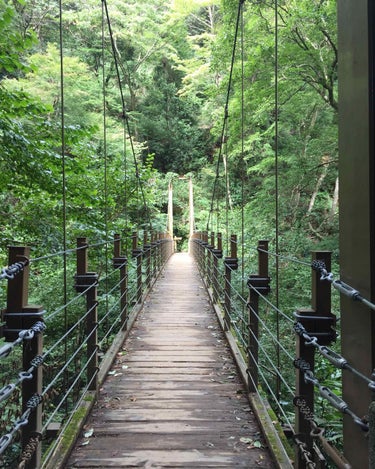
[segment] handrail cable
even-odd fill
[[[96,349],[87,359],[81,368],[79,372],[70,386],[62,397],[60,401],[54,410],[51,414],[46,422],[43,427],[42,432],[44,432],[52,421],[58,411],[62,406],[64,402],[74,388],[77,383],[81,378],[84,372],[87,368],[90,362],[94,357],[96,353]],[[47,392],[48,392],[49,388],[45,388],[47,389],[42,393],[42,397],[46,396]],[[92,381],[97,374],[99,370],[96,370],[92,379]]]
[[[285,421],[294,434],[294,428],[290,420],[283,407],[280,403],[264,374],[261,367],[260,368],[259,366],[258,371],[262,379],[262,381],[266,386],[269,393],[273,398],[274,400],[285,420]],[[247,369],[247,374],[253,385],[253,388],[256,389],[256,393],[263,401],[263,397],[261,395],[257,386],[248,370]],[[254,361],[254,355],[250,354],[251,357]]]
[[[320,279],[322,281],[326,280],[330,282],[335,289],[346,296],[350,298],[354,301],[358,301],[362,303],[366,306],[375,311],[375,304],[363,297],[360,292],[344,282],[339,279],[334,279],[333,273],[327,271],[324,261],[320,261],[316,260],[310,264],[313,270],[319,272],[321,276]]]
[[[290,395],[294,396],[295,394],[294,390],[290,387],[288,383],[285,379],[280,372],[280,371],[272,358],[265,349],[259,340],[252,331],[250,331],[252,336],[258,344],[259,348],[263,353],[268,362],[274,370],[274,375],[280,379],[284,384]],[[249,348],[247,348],[247,352],[253,359],[253,354]],[[292,357],[292,363],[294,359]],[[289,354],[288,352],[288,356],[290,356]]]
[[[42,394],[42,395],[46,395],[48,392],[53,386],[57,381],[60,376],[67,370],[68,366],[72,363],[74,359],[78,354],[86,345],[88,341],[89,338],[93,335],[97,328],[97,324],[85,338],[85,340],[75,349],[73,353],[70,357],[69,360],[66,361],[63,366],[55,376],[53,380],[47,385]],[[97,306],[95,304],[91,309],[91,310]],[[90,313],[92,311],[88,311],[86,315]],[[49,352],[52,350],[50,348]]]
[[[350,416],[355,424],[357,424],[363,431],[367,432],[369,429],[368,425],[350,409],[348,404],[341,398],[332,392],[328,386],[322,386],[319,380],[310,369],[310,364],[304,360],[300,358],[296,358],[293,365],[303,373],[305,382],[314,385],[318,389],[320,396],[331,404],[331,406],[343,414],[346,414]]]
[[[83,292],[81,292],[66,303],[58,308],[48,315],[43,318],[45,322],[50,320],[62,311],[64,311],[64,309],[72,304],[80,298],[84,296],[92,287],[90,284]]]
[[[339,369],[346,370],[354,374],[368,384],[369,389],[375,392],[375,376],[372,376],[373,379],[368,378],[368,377],[350,365],[346,358],[326,346],[319,344],[317,337],[309,334],[304,327],[299,321],[294,324],[294,331],[301,337],[305,340],[305,345],[311,346],[315,347],[320,354],[325,358],[335,367]]]
[[[97,305],[95,303],[92,307],[87,310],[85,314],[78,319],[64,334],[64,335],[59,338],[48,350],[43,353],[43,359],[52,353],[61,343],[62,342],[82,323],[93,310]]]
[[[252,313],[255,314],[258,320],[261,324],[269,336],[272,338],[274,343],[277,343],[278,339],[263,320],[255,310],[249,305],[249,309],[251,309]],[[292,362],[293,362],[294,358],[285,347],[284,347],[280,341],[279,342],[280,347]],[[261,345],[259,339],[254,338],[258,343],[260,347]]]
[[[76,404],[74,408],[69,414],[64,422],[61,432],[63,434],[68,427],[74,417],[76,411],[78,410],[82,403],[88,390],[89,390],[91,384],[94,380],[96,377],[97,373],[95,373],[90,380],[83,389],[81,395]],[[58,442],[57,438],[54,443],[50,446],[46,455],[45,460],[48,460],[50,455],[54,452]],[[41,431],[44,432],[46,427],[46,424]]]

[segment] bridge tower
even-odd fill
[[[340,236],[340,251],[341,279],[358,290],[366,298],[375,301],[375,159],[375,41],[375,2],[371,0],[338,0],[339,104]],[[344,296],[341,303],[342,353],[351,364],[369,378],[375,366],[375,312],[358,302]],[[344,416],[344,441],[345,455],[355,469],[368,468],[368,442],[361,431],[350,418]],[[343,372],[343,398],[354,412],[361,417],[367,415],[372,396],[365,382],[359,379],[355,375]]]

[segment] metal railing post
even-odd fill
[[[213,249],[212,254],[213,252],[213,294],[214,302],[218,304],[220,300],[220,296],[219,287],[220,289],[219,273],[218,260],[222,258],[223,254],[222,249],[222,237],[221,233],[217,233],[217,248]]]
[[[142,253],[143,253],[142,249],[138,245],[138,236],[137,232],[133,232],[132,241],[132,254],[133,258],[136,258],[137,266],[137,288],[136,297],[137,303],[141,303],[143,294],[142,271]]]
[[[262,240],[258,242],[258,274],[254,274],[250,275],[248,280],[249,294],[248,306],[249,310],[249,333],[247,354],[248,356],[248,386],[249,392],[257,392],[258,382],[258,374],[259,328],[259,294],[266,295],[270,292],[270,279],[268,269],[268,240]]]
[[[295,313],[296,321],[302,325],[310,336],[317,337],[319,345],[329,345],[335,340],[336,334],[334,330],[335,322],[335,317],[331,312],[331,283],[328,281],[320,280],[320,273],[316,271],[312,271],[312,290],[311,309],[299,310]],[[300,397],[304,400],[306,408],[314,415],[314,385],[310,382],[305,382],[303,369],[296,369],[296,398]],[[313,453],[313,439],[311,435],[311,426],[309,421],[305,418],[301,408],[296,405],[295,412],[295,433],[301,436],[308,452]],[[306,345],[305,339],[297,334],[296,339],[296,351],[297,359],[301,359],[308,366],[310,371],[314,373],[315,361],[315,348],[310,345]],[[330,272],[331,266],[331,252],[325,251],[318,252],[314,251],[312,254],[312,260],[323,262],[327,271]],[[305,468],[305,461],[300,452],[298,447],[296,447],[296,468]]]
[[[145,260],[146,262],[146,288],[150,288],[151,284],[152,261],[151,251],[152,247],[151,243],[148,242],[148,233],[146,230],[144,233],[144,245],[143,247]]]
[[[238,270],[237,245],[237,235],[231,235],[230,242],[230,249],[231,251],[230,256],[225,257],[224,261],[225,269],[224,297],[224,328],[226,331],[230,329],[232,304],[231,303],[231,284],[232,278],[231,274],[233,270]]]
[[[5,322],[4,335],[6,341],[13,341],[17,339],[19,331],[34,328],[38,322],[42,327],[37,327],[33,337],[23,342],[23,370],[30,370],[32,359],[43,356],[43,318],[44,310],[39,306],[28,306],[28,295],[29,271],[28,260],[30,253],[30,247],[12,246],[9,249],[9,256],[8,263],[11,265],[20,261],[25,263],[23,270],[12,279],[8,279],[7,302],[7,307],[3,314],[3,318]],[[22,382],[22,412],[24,413],[31,407],[31,412],[26,426],[21,427],[22,437],[22,450],[29,444],[33,447],[33,454],[27,460],[25,467],[29,469],[34,469],[40,467],[41,454],[42,405],[41,400],[43,377],[42,366],[36,366],[31,379]],[[29,401],[34,399],[35,403],[31,406]]]
[[[207,237],[207,242],[206,251],[207,255],[206,268],[206,273],[207,283],[208,287],[212,286],[213,280],[213,260],[214,238],[214,233],[212,232],[210,233],[209,242],[208,239],[208,234]]]
[[[86,325],[87,349],[87,373],[88,389],[91,391],[96,391],[98,386],[98,380],[97,376],[98,366],[98,335],[97,330],[98,326],[97,311],[98,302],[97,297],[98,275],[92,272],[88,272],[88,247],[87,238],[81,237],[77,239],[77,272],[75,278],[75,288],[77,292],[86,293],[86,306],[87,310]]]
[[[121,239],[119,234],[114,234],[114,248],[113,267],[119,269],[120,273],[120,303],[121,325],[122,330],[127,330],[128,310],[128,281],[127,262],[127,258],[121,254]]]
[[[207,249],[206,249],[208,245],[208,235],[207,231],[203,231],[202,233],[201,250],[201,258],[202,274],[204,279],[208,278],[207,277],[207,271],[208,253]]]

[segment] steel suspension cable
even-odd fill
[[[209,230],[210,220],[213,210],[217,185],[218,184],[220,163],[223,156],[223,143],[225,140],[225,134],[227,126],[227,121],[229,116],[228,111],[230,95],[232,86],[234,66],[236,53],[236,48],[238,40],[242,7],[245,0],[239,0],[238,8],[237,12],[235,32],[233,44],[229,77],[227,89],[226,100],[224,111],[224,115],[220,141],[221,141],[216,170],[216,176],[214,182],[213,193],[212,193],[210,209],[207,222],[207,231]]]
[[[126,106],[120,74],[120,69],[118,61],[118,52],[116,48],[114,40],[112,27],[107,4],[106,0],[102,0],[104,7],[110,38],[116,73],[120,94],[122,109],[122,117],[125,121],[130,143],[134,164],[137,182],[140,190],[146,214],[151,231],[152,229],[152,225],[148,206],[146,200],[143,185],[140,179],[139,166],[137,159],[133,140],[131,136],[130,127],[128,116],[126,110]]]
[[[67,233],[67,210],[66,157],[65,123],[65,109],[64,80],[64,62],[63,39],[63,13],[62,0],[59,0],[59,30],[60,52],[60,81],[61,119],[61,145],[62,167],[62,197],[63,207],[62,206],[63,251],[63,304],[67,305]],[[66,331],[68,327],[68,311],[66,307],[64,307],[64,330]],[[65,361],[67,361],[68,347],[67,340],[64,343],[64,353]],[[66,383],[68,379],[68,376],[66,372],[63,377]]]
[[[279,64],[278,57],[279,53],[278,14],[278,0],[274,0],[275,27],[274,46],[274,79],[275,125],[275,204],[275,248],[277,255],[279,252],[279,121],[279,89],[278,85],[279,77]],[[277,308],[279,308],[279,257],[276,255],[275,262],[275,300]],[[280,344],[280,321],[279,314],[276,313],[277,344]],[[280,358],[280,350],[279,345],[277,345],[277,366],[279,370],[281,365]],[[276,393],[280,397],[280,381],[278,378],[276,384],[277,389]]]
[[[105,17],[104,4],[102,1],[101,35],[102,33],[102,82],[103,114],[103,146],[104,168],[104,212],[105,234],[105,239],[108,239],[108,166],[107,143],[107,120],[106,105],[107,97],[106,93],[105,66],[106,61],[105,58]],[[108,244],[106,244],[104,248],[105,252],[105,270],[106,274],[105,283],[105,292],[108,293]],[[106,312],[108,309],[108,295],[106,295]]]
[[[245,77],[244,68],[244,12],[242,7],[241,12],[241,157],[240,161],[241,167],[241,225],[241,272],[242,280],[241,284],[242,286],[241,290],[242,296],[245,296],[245,283],[244,279],[245,275],[245,228],[244,215],[245,217],[244,208],[244,185],[245,179],[243,170],[244,162],[244,146],[245,130],[244,126],[245,110],[244,82]]]

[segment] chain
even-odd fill
[[[5,279],[12,280],[19,273],[24,270],[25,267],[29,264],[29,260],[25,257],[24,260],[15,263],[10,266],[2,268],[1,271],[0,275],[0,279]]]
[[[38,446],[42,438],[42,434],[38,433],[35,433],[35,435],[30,437],[30,438],[20,456],[20,462],[17,469],[23,469],[27,466],[26,465],[31,459],[37,449]]]
[[[35,409],[43,402],[43,398],[42,395],[38,394],[34,394],[28,401],[26,405],[27,408],[30,409]]]
[[[307,403],[305,399],[301,396],[295,396],[293,400],[293,404],[298,407],[305,420],[309,422],[312,429],[310,435],[314,438],[320,438],[324,433],[324,429],[323,429],[317,425],[314,419],[314,415]]]
[[[11,352],[14,348],[25,340],[29,340],[33,339],[35,335],[43,332],[46,328],[45,323],[41,321],[37,321],[30,329],[25,330],[21,330],[18,334],[18,338],[14,342],[10,343],[5,343],[0,349],[0,358],[6,358]]]
[[[307,445],[300,439],[301,435],[294,435],[293,439],[295,443],[298,447],[302,457],[304,460],[306,464],[306,468],[311,469],[315,469],[317,465],[313,462],[311,453],[307,450]]]

